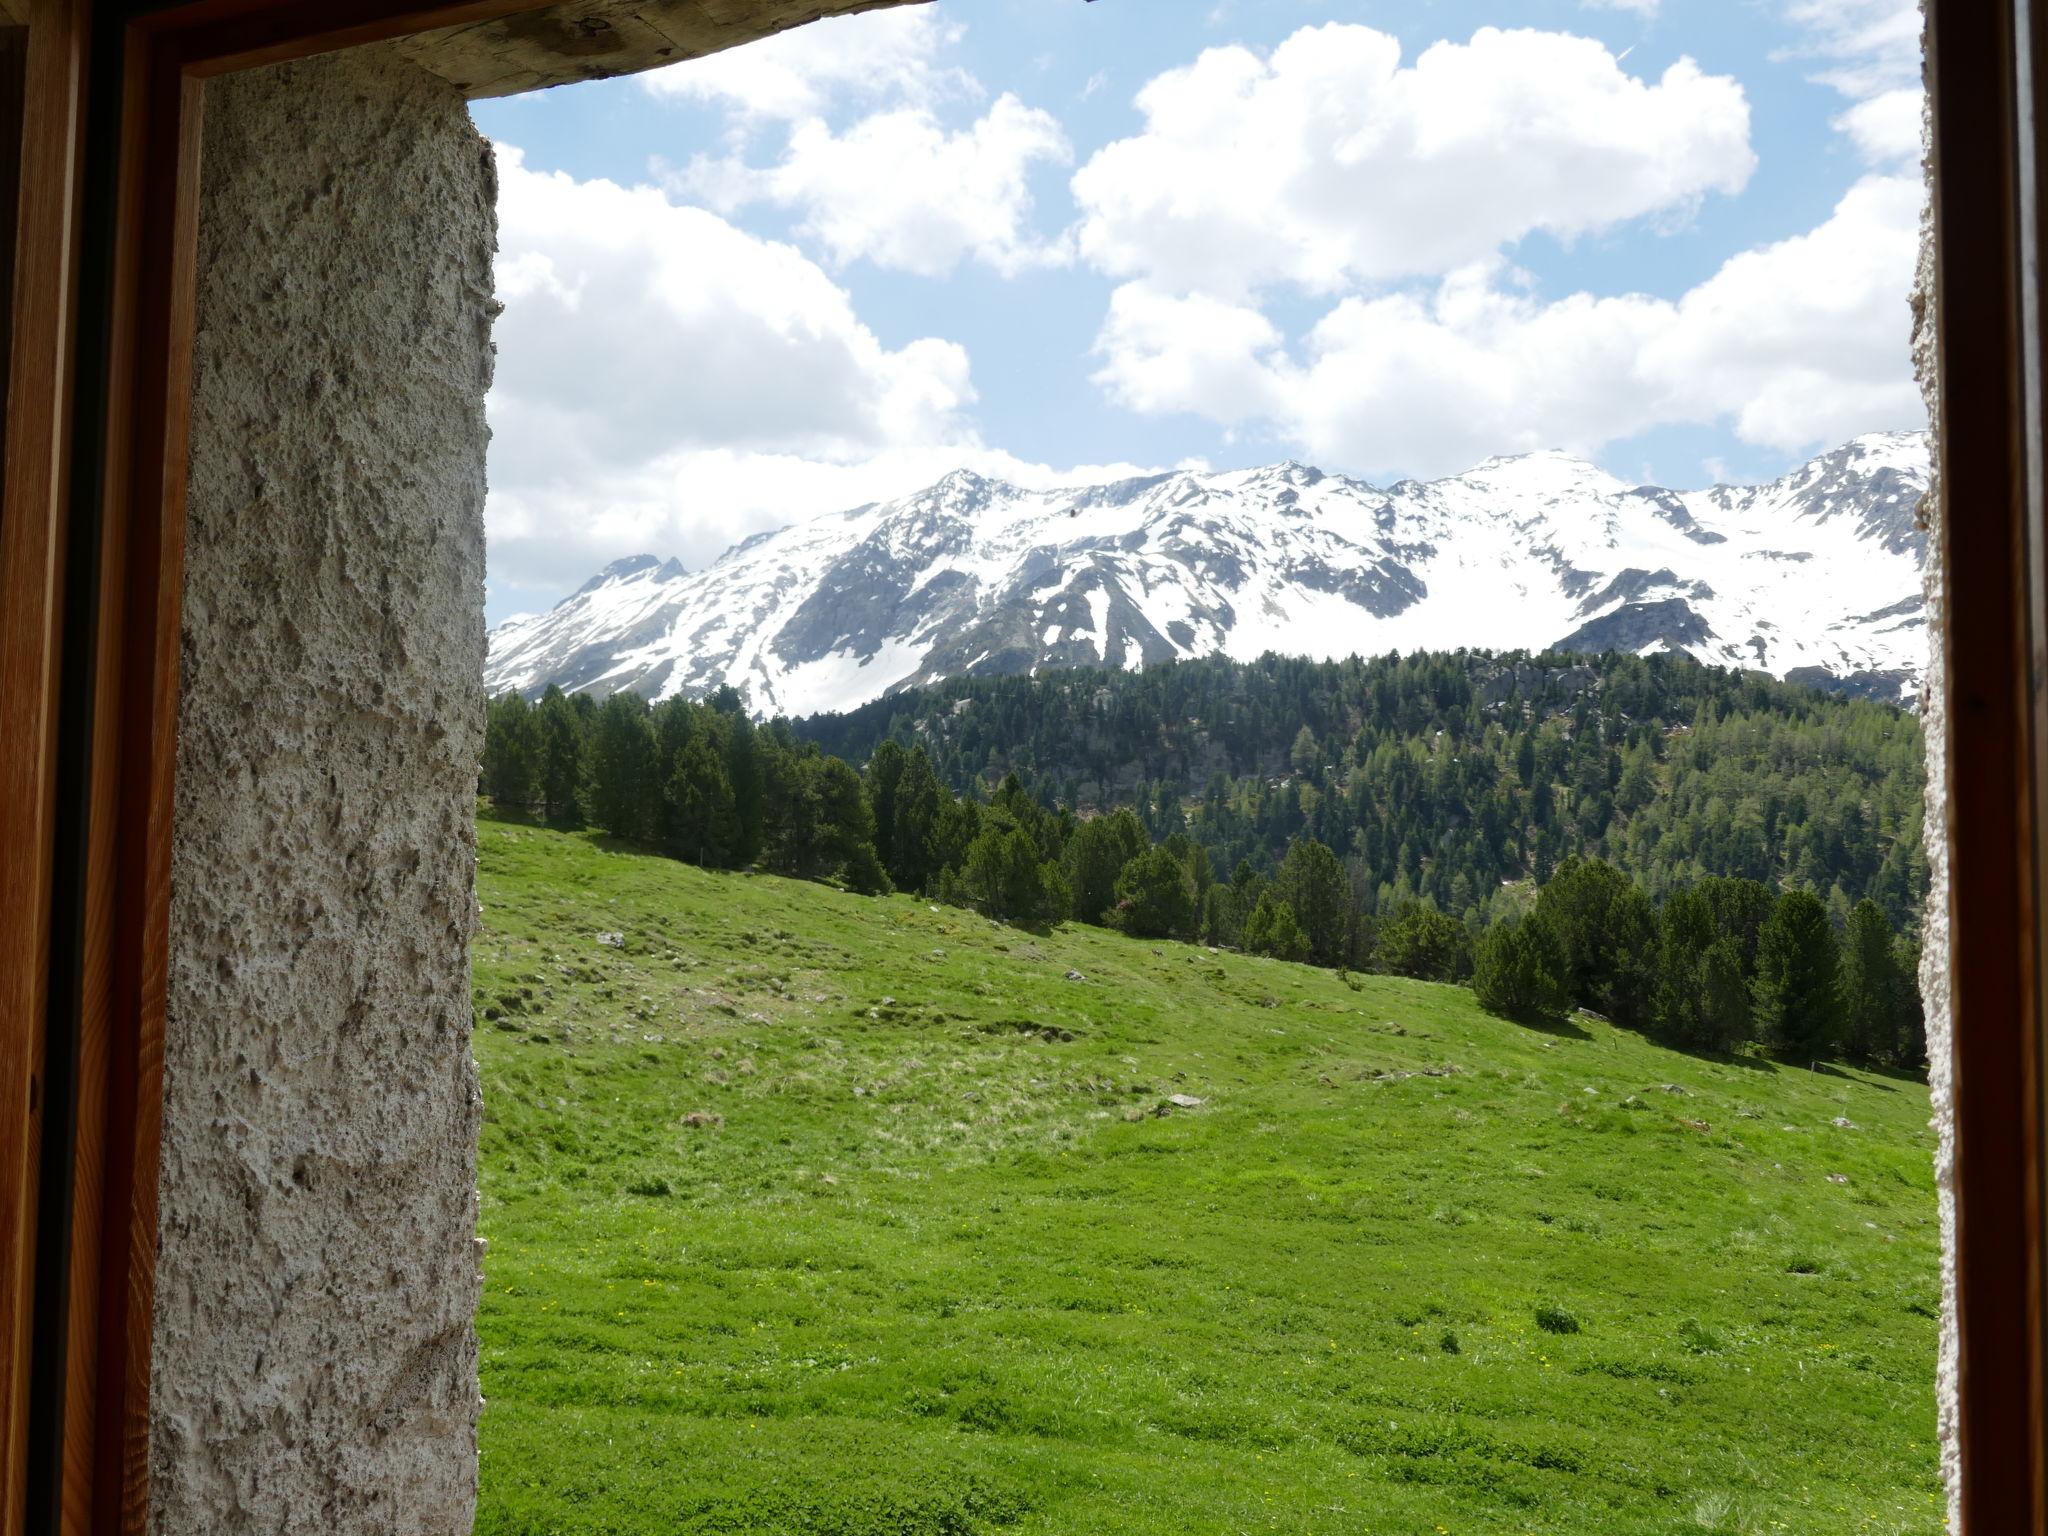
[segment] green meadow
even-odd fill
[[[1681,1055],[1585,1016],[1551,1033],[1485,1016],[1462,988],[1336,973],[1071,926],[1036,935],[925,902],[695,868],[485,814],[480,819],[475,1051],[484,1088],[481,1531],[489,1536],[736,1532],[831,1536],[1231,1533],[1935,1533],[1943,1526],[1933,1425],[1939,1240],[1926,1086],[1905,1077]]]

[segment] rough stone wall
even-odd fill
[[[157,1291],[152,1387],[152,1529],[163,1536],[235,1533],[467,1533],[474,1509],[478,1411],[474,1168],[480,1104],[469,1046],[468,947],[474,920],[472,803],[482,733],[484,393],[490,377],[495,175],[457,91],[384,48],[217,81],[207,88]]]
[[[1938,1439],[1949,1513],[1944,1529],[1961,1533],[1957,1379],[1959,1348],[1956,1307],[1955,1139],[1949,946],[1950,841],[1946,768],[1948,751],[1944,618],[1947,600],[1946,573],[1942,557],[1941,412],[1935,358],[1935,262],[1933,229],[1930,113],[1923,123],[1923,142],[1929,145],[1929,199],[1923,211],[1921,248],[1912,301],[1912,348],[1915,370],[1927,408],[1933,473],[1919,512],[1920,525],[1928,531],[1923,583],[1929,652],[1921,705],[1927,767],[1924,837],[1929,876],[1920,977],[1926,1019],[1933,1123],[1938,1135],[1936,1167],[1943,1298],[1937,1362]]]

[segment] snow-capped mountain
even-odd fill
[[[1181,472],[1080,489],[1031,491],[959,470],[919,493],[755,536],[693,574],[645,555],[616,563],[546,614],[511,619],[490,635],[488,689],[632,689],[654,698],[737,687],[758,713],[798,715],[851,708],[895,689],[961,674],[1091,664],[1131,667],[1174,657],[1282,653],[1321,657],[1434,649],[1683,649],[1701,660],[1910,698],[1925,660],[1915,508],[1930,476],[1924,435],[1863,436],[1768,485],[1683,492],[1631,486],[1561,452],[1494,459],[1454,478],[1380,488],[1294,463],[1225,472]]]

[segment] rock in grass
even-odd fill
[[[1071,982],[1078,982],[1085,981],[1086,977],[1080,972],[1074,969],[1070,969],[1066,972],[1065,979]]]

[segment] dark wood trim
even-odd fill
[[[137,48],[125,60],[122,148],[117,194],[122,232],[112,266],[116,324],[109,364],[102,591],[122,596],[100,608],[98,693],[113,730],[96,732],[92,761],[95,867],[102,871],[88,927],[87,976],[107,988],[104,1028],[86,1035],[104,1053],[80,1087],[97,1098],[96,1158],[78,1161],[77,1208],[99,1210],[94,1254],[76,1249],[76,1276],[98,1275],[96,1306],[75,1292],[71,1382],[97,1382],[89,1403],[96,1456],[90,1460],[92,1529],[142,1532],[146,1514],[149,1358],[156,1242],[156,1164],[160,1136],[170,894],[170,861],[199,157],[201,84],[160,51]],[[83,1475],[88,1464],[67,1458],[67,1478]],[[100,1011],[89,993],[87,1018]]]
[[[75,149],[83,128],[84,13],[68,0],[38,0],[30,9],[22,93],[15,218],[8,233],[12,270],[4,465],[0,473],[0,717],[10,724],[0,735],[0,1438],[0,1534],[18,1536],[28,1515],[27,1491],[39,1473],[53,1471],[61,1442],[55,1424],[30,1437],[59,1374],[56,1362],[35,1353],[40,1260],[41,1194],[49,1083],[46,1062],[60,644],[58,588],[64,563],[75,246],[79,212]]]
[[[0,231],[11,238],[0,239],[0,294],[12,295],[14,282],[15,240],[22,166],[22,132],[24,119],[28,38],[26,25],[0,25]],[[7,379],[10,368],[12,305],[0,305],[0,407],[4,407]],[[0,519],[5,517],[5,498],[0,498]]]
[[[1937,342],[1943,495],[1942,546],[1950,597],[1945,614],[1951,887],[1948,913],[1954,1032],[1963,1518],[1969,1531],[2040,1531],[2048,1521],[2044,1451],[2042,1020],[2039,937],[2042,848],[2036,794],[2043,744],[2035,733],[2040,676],[2033,662],[2048,628],[2041,578],[2037,481],[2039,332],[2029,327],[2027,268],[2039,252],[2031,191],[2021,196],[2022,133],[2031,165],[2031,77],[2020,48],[2039,12],[2033,0],[1937,0],[1930,9],[1929,74],[1933,82]]]
[[[79,1213],[66,1245],[63,1530],[141,1533],[146,1502],[149,1317],[153,1276],[187,410],[198,180],[198,86],[205,76],[542,7],[537,0],[422,6],[411,0],[206,0],[188,7],[106,0],[92,31],[93,114],[81,116],[84,0],[35,0],[59,24],[47,48],[32,29],[29,93],[32,151],[24,167],[21,253],[0,558],[0,718],[45,722],[29,741],[0,751],[0,827],[29,829],[25,845],[0,835],[0,993],[12,1022],[33,1018],[46,934],[75,970],[48,983],[52,1034],[74,1066],[65,1204]],[[1974,1532],[2048,1528],[2044,1473],[2043,1154],[2040,945],[2042,644],[2048,636],[2048,578],[2043,578],[2038,314],[2021,254],[2041,247],[2021,185],[2020,132],[2030,133],[2034,0],[1933,0],[1943,450],[1953,882],[1950,909],[1956,1036],[1965,1513]],[[17,1175],[33,1130],[0,1097],[0,1222],[26,1222]],[[16,1343],[0,1353],[0,1409],[19,1388],[20,1280],[0,1268],[0,1320]],[[57,571],[79,576],[64,608],[66,709],[55,711]],[[52,856],[47,823],[53,761],[75,767]],[[63,364],[72,293],[83,295],[76,382]],[[98,197],[83,242],[69,241],[79,196]],[[22,1069],[19,1051],[0,1061],[0,1094]],[[62,522],[66,443],[72,444],[69,529]],[[16,1456],[22,1428],[16,1412],[0,1456]]]
[[[543,7],[534,0],[467,0],[423,6],[415,0],[328,0],[318,5],[280,5],[274,0],[206,0],[202,3],[162,14],[177,54],[189,71],[204,78],[455,26],[500,19]],[[140,24],[147,29],[157,24],[155,19]]]
[[[61,1460],[52,1497],[37,1516],[53,1531],[144,1536],[147,1510],[148,1398],[169,927],[171,833],[203,79],[211,75],[538,7],[541,0],[481,0],[426,8],[396,0],[214,0],[177,8],[115,0],[94,16],[86,74],[92,106],[70,138],[86,221],[72,260],[82,307],[73,398],[63,712],[54,731],[60,789],[52,901],[52,970],[50,1051],[68,1064],[68,1111],[54,1137],[64,1156],[44,1159],[43,1191],[64,1164],[40,1231],[45,1252],[61,1215],[62,1297],[38,1294],[39,1313],[61,1344]],[[40,0],[81,9],[85,0]]]

